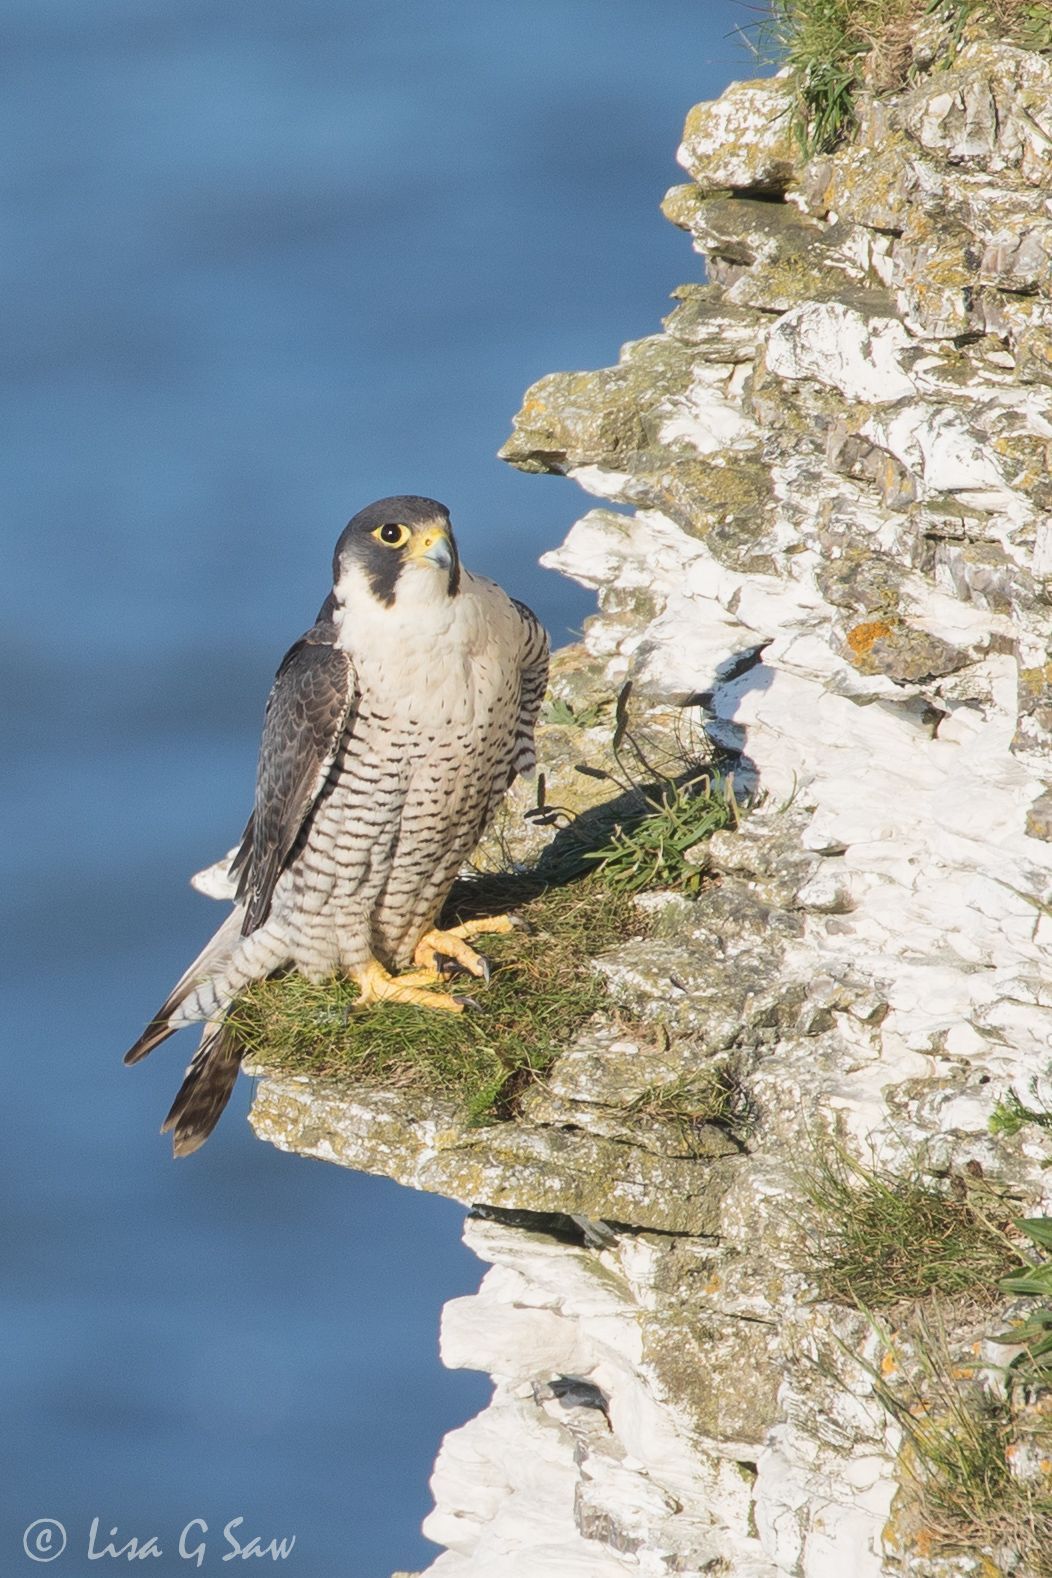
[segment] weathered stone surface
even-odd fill
[[[932,337],[955,338],[981,327],[985,320],[981,315],[978,288],[984,252],[970,232],[954,225],[945,214],[931,213],[915,209],[909,215],[904,232],[894,248],[893,280],[903,318],[910,327]]]
[[[919,683],[954,672],[970,660],[971,654],[895,616],[857,623],[849,627],[845,633],[844,650],[849,662],[863,674],[884,674],[896,681]]]
[[[622,1241],[598,1254],[526,1230],[469,1220],[465,1239],[492,1267],[476,1296],[447,1304],[442,1329],[442,1358],[451,1367],[492,1368],[498,1376],[493,1399],[485,1413],[445,1438],[433,1481],[438,1507],[423,1526],[428,1537],[450,1548],[431,1569],[437,1574],[549,1571],[553,1574],[691,1573],[726,1566],[755,1578],[775,1578],[776,1569],[764,1552],[752,1521],[755,1469],[743,1472],[732,1455],[714,1456],[698,1450],[697,1409],[712,1379],[689,1362],[691,1312],[670,1313],[651,1350],[641,1348],[641,1333],[651,1327],[654,1295],[671,1283],[683,1286],[674,1242],[646,1237]],[[778,1373],[754,1346],[748,1355],[753,1379],[750,1425],[760,1431],[764,1397],[773,1405]],[[711,1516],[714,1505],[726,1509],[722,1525]],[[747,1442],[733,1450],[756,1452]]]
[[[1038,606],[1041,594],[1031,575],[996,544],[984,542],[943,542],[936,549],[934,567],[937,583],[946,586],[962,599],[994,612],[1008,614]]]
[[[677,186],[667,193],[662,206],[667,219],[692,235],[696,249],[706,254],[710,277],[725,290],[729,303],[780,312],[804,300],[833,298],[850,282],[877,283],[870,270],[869,244],[862,228],[839,224],[825,225],[801,213],[795,206],[727,196],[708,197],[697,186]]]
[[[1052,132],[1046,118],[1052,96],[1052,66],[1045,57],[1003,44],[979,41],[969,45],[951,70],[937,73],[903,97],[891,118],[922,146],[953,163],[978,164],[992,172],[1017,170],[1023,180],[1041,187],[1047,182],[1052,144]]]
[[[886,508],[893,510],[905,510],[917,500],[918,480],[890,453],[860,434],[848,418],[839,418],[829,433],[826,446],[826,459],[831,470],[845,476],[869,481],[875,485]]]
[[[1018,755],[1028,756],[1038,764],[1052,765],[1052,660],[1033,667],[1020,668],[1018,672],[1018,721],[1012,744],[1013,751]]]
[[[857,306],[843,301],[807,302],[784,313],[767,335],[766,368],[784,379],[812,378],[837,389],[846,399],[872,404],[898,401],[917,392],[915,382],[902,367],[899,354],[911,345],[911,337],[897,316],[888,311],[887,299],[878,297],[870,304],[856,297]]]
[[[1022,329],[1015,342],[1016,366],[1021,382],[1038,382],[1052,385],[1052,328],[1036,327]]]
[[[805,211],[819,218],[835,215],[840,220],[895,234],[902,231],[910,214],[916,183],[912,168],[910,148],[905,138],[883,140],[877,148],[851,148],[834,158],[814,159],[801,176],[800,200]]]
[[[799,159],[799,149],[791,124],[793,106],[791,88],[783,79],[733,83],[718,100],[696,105],[688,115],[677,160],[701,186],[769,192],[783,191],[793,178]]]
[[[381,1173],[409,1186],[446,1195],[467,1205],[487,1205],[534,1212],[575,1214],[675,1233],[710,1234],[718,1228],[720,1184],[712,1162],[735,1154],[738,1148],[717,1130],[699,1137],[699,1151],[688,1158],[662,1156],[587,1133],[522,1123],[469,1127],[439,1101],[423,1102],[388,1092],[353,1092],[300,1076],[268,1075],[261,1081],[250,1118],[257,1135],[282,1148],[363,1171]]]
[[[1041,291],[1048,294],[1052,281],[1052,218],[1018,227],[988,241],[982,254],[979,266],[980,280],[1004,290],[1020,292]]]
[[[692,348],[693,359],[733,365],[750,364],[755,356],[757,344],[769,325],[764,315],[756,310],[730,305],[718,287],[690,284],[678,287],[672,294],[679,306],[663,321],[668,334]]]
[[[692,364],[689,353],[673,340],[657,336],[626,346],[618,366],[595,373],[559,373],[545,377],[527,391],[514,434],[501,451],[501,456],[523,470],[564,472],[577,466],[596,465],[614,472],[625,468],[657,441],[663,407],[673,398],[684,395],[691,384]]]
[[[1028,834],[1032,837],[1052,842],[1052,790],[1046,790],[1032,802],[1027,811],[1026,826]]]
[[[764,568],[769,561],[764,526],[773,509],[768,468],[753,457],[758,435],[754,424],[728,397],[729,376],[725,371],[710,377],[694,363],[688,346],[665,336],[626,347],[618,367],[591,374],[556,374],[530,388],[501,456],[524,471],[546,471],[567,474],[606,497],[660,510],[691,536],[711,540],[718,555],[739,567]]]

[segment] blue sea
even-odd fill
[[[250,803],[261,712],[276,663],[325,595],[331,548],[349,514],[380,494],[420,491],[450,506],[465,561],[533,604],[561,641],[582,624],[590,598],[536,565],[588,503],[571,483],[523,477],[494,459],[527,384],[548,371],[609,364],[622,341],[655,331],[673,285],[700,276],[699,259],[658,213],[685,110],[759,68],[735,30],[758,14],[726,0],[7,0],[0,7],[4,479],[5,938],[2,1284],[0,1573],[127,1571],[129,1540],[155,1544],[137,1571],[220,1573],[236,1544],[296,1537],[280,1568],[295,1578],[373,1578],[426,1564],[436,1552],[419,1534],[438,1439],[485,1404],[487,1379],[440,1368],[436,1340],[441,1303],[476,1286],[482,1269],[459,1243],[463,1212],[451,1203],[271,1150],[247,1129],[248,1080],[207,1148],[177,1165],[157,1131],[194,1040],[167,1045],[131,1072],[119,1058],[219,917],[185,880],[235,841]]]

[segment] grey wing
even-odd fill
[[[236,864],[242,872],[237,896],[247,902],[242,931],[246,936],[265,922],[276,885],[326,779],[357,702],[356,675],[349,656],[333,644],[331,627],[316,626],[288,651],[278,671],[267,704],[260,752],[254,808]]]
[[[547,686],[549,653],[548,637],[541,623],[530,609],[516,599],[511,599],[523,623],[523,648],[520,673],[520,696],[515,741],[509,777],[509,785],[518,774],[532,770],[536,763],[534,737],[535,726]]]

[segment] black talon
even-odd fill
[[[437,972],[443,980],[448,981],[461,976],[466,976],[470,979],[480,979],[488,984],[491,974],[490,966],[487,960],[481,955],[476,955],[481,966],[481,974],[477,975],[466,966],[451,956],[436,954],[435,959]]]
[[[459,994],[453,994],[453,1000],[460,1004],[463,1008],[481,1012],[482,1006],[477,999],[467,995]]]

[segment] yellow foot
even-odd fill
[[[485,960],[467,943],[466,939],[475,935],[507,933],[517,929],[516,923],[508,914],[468,921],[447,930],[434,929],[427,932],[418,943],[414,951],[414,963],[438,975],[438,957],[451,959],[476,978],[489,980],[489,968]]]
[[[383,1001],[407,1003],[423,1008],[458,1013],[463,1011],[463,1004],[448,993],[431,989],[423,983],[437,984],[439,978],[434,971],[421,971],[395,978],[374,959],[353,974],[360,991],[360,1007]]]

